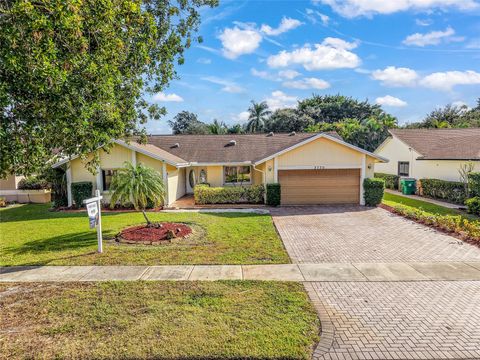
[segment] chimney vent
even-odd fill
[[[180,144],[178,143],[176,143],[172,145],[171,148],[179,148],[180,146]]]
[[[237,142],[235,141],[237,140],[230,140],[228,144],[230,146],[235,146]]]
[[[269,137],[274,136],[274,133],[272,132],[270,132],[266,135]]]
[[[290,134],[289,132],[289,136],[295,136],[296,134],[295,130],[294,132],[293,130]]]

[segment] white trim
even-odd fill
[[[278,157],[275,157],[274,160],[273,172],[274,178],[274,183],[278,183]]]
[[[131,162],[133,166],[136,166],[137,164],[136,158],[137,158],[136,154],[136,150],[131,149]]]
[[[143,154],[150,157],[167,163],[173,166],[178,167],[188,166],[189,162],[181,163],[177,163],[166,159],[143,149],[138,148],[134,146],[130,145],[125,142],[121,140],[113,140],[113,142],[117,144],[125,147],[129,149]]]
[[[189,166],[243,166],[252,165],[254,164],[250,161],[246,161],[242,162],[193,162],[189,163]]]
[[[378,155],[378,151],[380,151],[389,141],[393,140],[393,136],[390,132],[390,135],[377,147],[374,151],[374,153]]]
[[[249,164],[242,164],[240,165],[224,165],[222,168],[222,182],[223,186],[229,186],[248,185],[252,185],[253,183],[253,166]],[[228,182],[228,184],[225,180],[225,167],[239,167],[241,166],[249,166],[250,170],[250,180],[247,182]]]
[[[162,164],[162,171],[163,179],[165,190],[165,202],[167,206],[170,205],[169,199],[168,182],[168,175],[167,170],[166,163],[165,160]]]
[[[337,138],[324,133],[320,133],[312,137],[306,139],[294,145],[282,150],[263,159],[254,162],[254,164],[259,164],[269,160],[304,145],[313,141],[321,138],[325,138],[332,141],[345,146],[362,153],[384,162],[388,162],[389,160],[383,157],[360,148]]]
[[[72,195],[72,191],[71,187],[72,181],[71,167],[69,165],[66,170],[67,189],[67,203],[70,208],[73,204]]]
[[[65,158],[52,165],[52,168],[56,168],[64,164],[68,163],[68,162],[77,158],[78,158],[78,155],[75,156],[70,158]]]
[[[96,189],[100,191],[101,192],[103,192],[103,178],[102,169],[99,167],[101,166],[97,166],[96,172],[97,170],[96,179]]]
[[[360,205],[365,205],[364,194],[364,188],[363,183],[365,178],[366,170],[366,155],[362,156],[362,162],[360,180]]]
[[[280,166],[279,165],[278,170],[312,170],[333,169],[360,169],[363,167],[360,165],[320,165],[314,166],[304,165],[300,165],[298,166]]]

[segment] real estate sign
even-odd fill
[[[101,201],[103,197],[100,195],[100,191],[96,189],[95,197],[88,199],[84,200],[84,204],[86,204],[87,212],[89,220],[90,229],[97,228],[98,253],[103,253],[102,233],[101,224]]]

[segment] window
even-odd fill
[[[401,176],[409,176],[409,162],[398,162],[398,175]]]
[[[110,188],[111,183],[113,176],[116,172],[116,170],[108,169],[110,170],[102,170],[102,176],[103,188],[102,186],[103,191],[108,191]]]
[[[251,166],[225,166],[224,169],[224,181],[226,184],[241,183],[251,183]]]

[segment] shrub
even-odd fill
[[[256,185],[241,187],[210,187],[207,185],[200,184],[194,187],[194,196],[196,204],[225,204],[248,203],[263,203],[264,199],[264,189],[263,185]]]
[[[480,196],[480,172],[472,172],[468,174],[468,184],[469,196],[473,197],[477,197]]]
[[[37,177],[33,176],[31,177],[25,178],[19,181],[18,188],[20,190],[37,190],[50,189],[50,185],[45,179],[41,179]]]
[[[266,204],[272,206],[276,206],[280,205],[281,201],[281,185],[278,183],[271,183],[266,185]]]
[[[83,200],[84,200],[92,196],[93,187],[92,182],[76,182],[71,184],[71,189],[73,201],[74,203],[77,208],[83,206]]]
[[[379,204],[382,200],[384,193],[385,184],[385,180],[377,178],[366,178],[363,183],[364,189],[364,193],[365,205],[370,206],[375,206]]]
[[[480,244],[480,221],[473,221],[463,218],[459,215],[455,216],[449,215],[442,215],[429,213],[422,210],[409,207],[402,205],[398,205],[393,208],[394,212],[405,217],[427,225],[434,226],[446,231],[452,232]]]
[[[466,200],[465,204],[467,207],[467,211],[472,214],[474,214],[480,216],[480,197],[478,196],[476,196],[472,198]]]
[[[436,199],[444,200],[458,204],[464,204],[466,197],[467,197],[464,184],[460,182],[447,181],[443,180],[435,179],[419,179],[421,191],[423,196],[430,197]]]
[[[400,177],[397,175],[381,173],[374,173],[374,177],[376,178],[383,179],[385,182],[385,188],[396,190],[400,189],[399,188],[399,181]]]
[[[7,206],[6,199],[4,197],[0,197],[0,207],[5,207]]]

